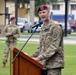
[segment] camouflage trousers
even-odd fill
[[[48,74],[46,75],[61,75],[61,68],[57,68],[59,69],[54,69],[48,70]]]
[[[5,63],[7,62],[10,49],[10,45],[16,46],[17,43],[15,42],[5,42],[4,52],[3,63],[3,64],[7,64]]]

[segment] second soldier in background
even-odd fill
[[[3,31],[3,33],[6,38],[5,44],[4,51],[3,63],[2,68],[4,68],[5,67],[7,62],[10,49],[10,46],[11,44],[15,46],[17,45],[17,38],[20,37],[20,30],[15,23],[15,17],[11,17],[10,20],[10,25],[6,25],[6,26]]]

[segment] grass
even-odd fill
[[[33,33],[28,33],[27,31],[22,33],[20,34],[22,35],[31,35]],[[34,33],[34,35],[39,35],[39,33]]]
[[[64,45],[65,61],[65,67],[62,71],[62,75],[75,75],[76,73],[76,45]],[[22,51],[28,53],[30,56],[33,52],[34,53],[38,46],[38,44],[33,42],[29,42],[24,48]],[[0,75],[10,75],[10,55],[7,63],[6,68],[2,68],[0,67],[0,71]],[[1,67],[2,63],[3,53],[4,45],[4,41],[1,41],[0,39],[0,65]],[[23,47],[24,42],[20,42],[19,40],[17,47],[19,49],[21,49],[22,45]]]
[[[68,34],[68,36],[76,36],[76,34]]]
[[[76,69],[75,65],[76,67],[76,60],[75,62],[76,56],[76,49],[75,45],[66,45],[64,46],[65,52],[64,50],[65,56],[65,67],[63,71],[63,75],[75,75],[76,73],[75,69]]]

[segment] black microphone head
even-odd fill
[[[42,20],[38,20],[40,21],[36,22],[36,25],[35,23],[32,27],[31,25],[32,28],[36,27],[41,26],[42,23],[43,25],[43,21]]]

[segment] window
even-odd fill
[[[76,4],[72,4],[71,6],[71,10],[76,10]]]
[[[52,10],[60,10],[60,5],[56,4],[53,4],[52,6]]]

